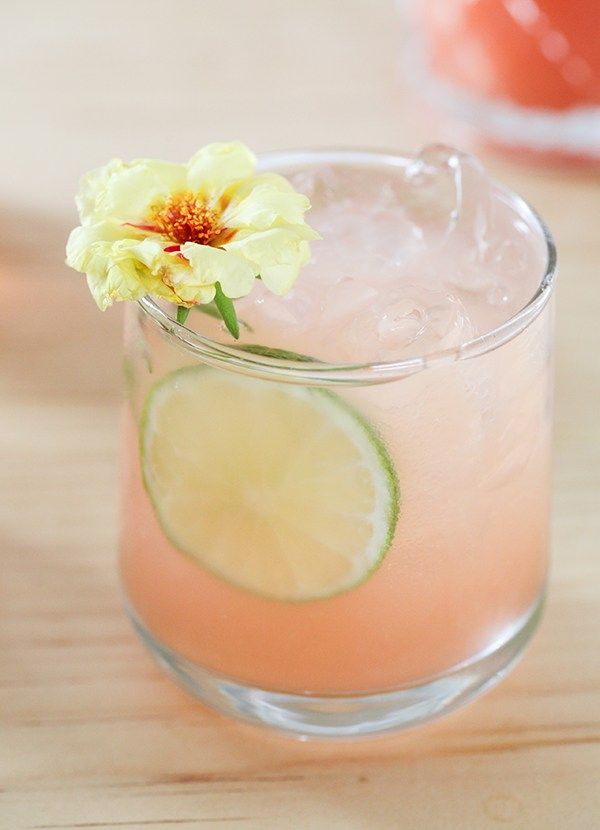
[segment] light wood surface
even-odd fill
[[[359,145],[412,149],[438,132],[409,94],[397,61],[400,37],[391,3],[321,0],[230,2],[75,2],[4,3],[0,40],[0,103],[3,116],[0,206],[0,385],[1,497],[0,830],[88,828],[333,828],[588,830],[600,826],[600,662],[599,658],[600,512],[600,233],[600,181],[597,174],[541,171],[488,158],[495,172],[541,210],[557,236],[561,267],[558,297],[556,460],[552,577],[546,617],[525,659],[502,685],[466,709],[432,725],[397,737],[355,744],[318,745],[273,738],[229,722],[202,707],[162,676],[136,639],[122,613],[115,566],[120,312],[97,313],[81,279],[62,265],[64,239],[75,218],[72,199],[79,173],[116,155],[185,159],[203,142],[241,138],[258,150],[299,145]]]

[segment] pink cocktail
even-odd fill
[[[551,414],[553,246],[538,218],[518,197],[490,181],[475,159],[435,146],[414,159],[360,152],[274,154],[261,160],[264,168],[282,172],[312,200],[311,223],[323,237],[313,245],[313,258],[287,296],[281,298],[260,289],[237,304],[242,336],[235,344],[219,320],[194,310],[185,329],[149,299],[129,309],[126,333],[127,402],[124,433],[122,574],[130,612],[143,638],[165,666],[202,699],[225,712],[291,732],[327,736],[377,732],[425,720],[470,699],[516,659],[534,629],[542,603],[547,561]]]

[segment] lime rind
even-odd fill
[[[368,419],[347,401],[329,390],[313,387],[311,391],[322,396],[326,396],[335,405],[345,412],[361,429],[371,447],[375,452],[380,464],[380,469],[384,473],[385,489],[388,500],[387,519],[387,532],[381,542],[378,553],[370,569],[366,571],[362,580],[338,593],[344,593],[362,584],[376,572],[382,563],[393,541],[400,513],[400,490],[398,476],[390,454],[384,441],[379,432]]]

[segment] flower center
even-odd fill
[[[152,223],[157,231],[167,236],[177,244],[192,242],[205,245],[209,245],[224,229],[215,210],[206,205],[200,198],[190,191],[184,191],[170,196],[160,205],[153,208],[152,213]]]

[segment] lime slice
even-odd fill
[[[150,391],[141,420],[141,456],[145,485],[165,533],[173,545],[215,575],[239,587],[271,599],[289,601],[313,600],[329,597],[357,586],[377,567],[391,544],[398,513],[398,491],[393,465],[380,439],[369,425],[340,398],[324,390],[256,380],[235,374],[197,366],[173,372]]]

